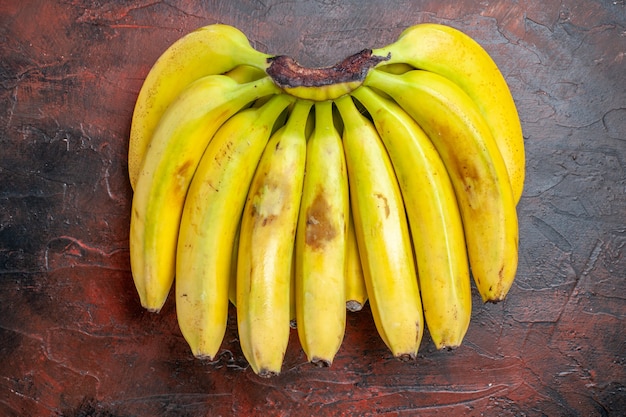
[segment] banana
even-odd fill
[[[459,85],[476,103],[489,127],[506,164],[512,187],[515,203],[519,201],[523,191],[525,172],[525,163],[524,140],[516,106],[506,81],[496,64],[486,51],[474,40],[466,34],[449,26],[431,23],[424,23],[410,27],[403,31],[394,43],[372,51],[373,55],[389,57],[379,65],[391,65],[397,63],[405,63],[417,68],[440,74]]]
[[[265,149],[251,184],[242,218],[237,267],[237,319],[240,344],[245,357],[256,374],[267,377],[280,373],[290,334],[290,307],[293,250],[301,196],[306,156],[306,141],[305,130],[312,103],[300,100],[295,105],[286,125],[273,134]]]
[[[301,345],[307,356],[308,360],[321,366],[330,366],[343,340],[345,329],[346,310],[345,297],[346,247],[349,207],[348,186],[344,155],[340,137],[333,124],[333,112],[332,101],[315,103],[315,128],[307,144],[307,154],[306,169],[296,239],[296,273],[295,277],[297,330]]]
[[[132,274],[142,306],[151,311],[159,311],[167,298],[174,278],[176,245],[181,214],[188,186],[206,146],[217,129],[232,115],[249,103],[261,96],[275,94],[278,90],[268,77],[242,85],[223,75],[212,75],[197,80],[184,90],[163,115],[147,150],[135,189],[132,204],[129,241]]]
[[[135,188],[144,155],[159,121],[167,108],[186,87],[194,81],[205,76],[219,74],[229,71],[238,66],[244,64],[264,70],[269,56],[252,48],[245,34],[231,26],[223,24],[212,24],[198,29],[183,36],[166,49],[154,64],[146,76],[137,98],[131,122],[128,159],[128,167],[131,186]]]
[[[348,311],[355,312],[360,311],[366,303],[368,298],[364,275],[360,257],[354,224],[353,214],[349,218],[347,241],[347,246],[346,261],[347,265],[346,272],[346,307]]]
[[[488,126],[474,102],[464,91],[453,82],[442,76],[428,71],[414,70],[399,76],[372,70],[368,76],[369,84],[389,94],[420,124],[437,149],[447,168],[454,187],[463,222],[472,275],[484,302],[496,302],[504,299],[514,280],[518,261],[518,222],[515,203],[505,163]]]
[[[295,285],[296,263],[295,248],[293,257],[292,255],[291,270],[291,281],[290,304],[290,327],[293,329],[297,329],[296,299]],[[305,129],[305,137],[308,138],[310,137],[315,125],[315,117],[308,117]],[[295,241],[294,244],[295,247]]]
[[[399,182],[408,216],[416,260],[425,319],[431,338],[438,349],[445,347],[452,348],[460,345],[469,325],[471,313],[471,288],[468,262],[461,218],[453,188],[445,167],[437,151],[421,128],[395,103],[379,96],[370,89],[364,87],[353,94],[370,112],[390,157]]]
[[[424,326],[424,322],[410,235],[400,189],[391,163],[375,126],[359,112],[350,97],[340,98],[336,103],[344,122],[343,142],[347,163],[351,203],[354,219],[355,230],[361,256],[366,285],[374,321],[380,335],[394,356],[404,360],[415,359],[421,342]]]
[[[213,359],[221,344],[225,332],[228,309],[228,295],[234,243],[249,187],[259,160],[270,136],[274,123],[293,99],[284,95],[276,95],[262,107],[242,110],[222,125],[206,148],[188,191],[181,220],[176,257],[176,306],[179,326],[195,357]]]

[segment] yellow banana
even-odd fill
[[[352,312],[360,311],[368,300],[364,274],[359,251],[354,224],[354,217],[352,213],[349,217],[347,241],[347,246],[346,261],[347,265],[346,270],[346,308]],[[354,209],[352,206],[352,212]]]
[[[167,297],[174,278],[176,244],[181,213],[189,184],[203,152],[214,133],[224,121],[250,102],[261,96],[273,94],[279,91],[269,78],[241,85],[230,78],[222,75],[214,75],[198,79],[182,92],[163,115],[147,150],[135,189],[132,204],[129,241],[132,273],[142,306],[151,311],[159,311]]]
[[[378,332],[395,357],[407,360],[416,358],[423,333],[423,315],[410,236],[400,189],[390,160],[374,125],[359,112],[349,96],[336,101],[344,123],[343,142],[347,163],[351,204],[356,232],[371,309]]]
[[[276,95],[262,107],[242,110],[222,125],[206,148],[188,191],[181,220],[176,256],[176,307],[179,326],[194,355],[201,358],[214,358],[221,344],[225,332],[228,309],[228,297],[230,276],[232,264],[233,245],[250,184],[259,160],[270,136],[274,123],[292,99],[284,95]]]
[[[184,36],[172,44],[156,61],[146,77],[138,95],[132,119],[129,143],[128,166],[130,182],[134,190],[146,150],[158,123],[167,108],[184,89],[194,81],[205,76],[224,73],[240,65],[244,64],[264,70],[268,56],[252,48],[246,36],[240,31],[232,26],[221,24],[213,24],[198,29]]]
[[[392,96],[421,126],[434,144],[446,166],[453,184],[463,221],[472,274],[484,302],[496,302],[504,299],[514,280],[518,261],[518,223],[515,203],[505,163],[488,126],[472,99],[453,82],[442,76],[428,71],[414,70],[401,75],[393,75],[372,69],[368,77],[370,84]]]
[[[414,67],[439,74],[458,84],[476,103],[488,125],[507,166],[515,203],[519,201],[523,190],[525,173],[525,163],[524,140],[516,106],[504,77],[491,57],[478,43],[466,34],[449,26],[431,23],[423,23],[408,28],[402,32],[397,41],[385,47],[373,50],[373,55],[389,57],[389,60],[383,62],[379,65],[389,65],[397,63],[407,63]]]
[[[306,156],[306,143],[305,130],[312,102],[298,101],[290,115],[287,124],[273,134],[263,153],[250,187],[242,218],[237,267],[237,319],[240,344],[245,357],[256,374],[267,377],[280,373],[290,334],[290,303],[292,276],[292,257],[302,189]]]
[[[294,252],[294,256],[292,256],[291,269],[291,281],[290,304],[290,326],[293,330],[297,328],[296,301],[295,285],[296,263],[296,257]],[[308,117],[305,129],[305,137],[309,138],[314,129],[315,123],[314,117]]]
[[[379,96],[371,90],[364,87],[354,94],[371,114],[391,159],[399,182],[408,216],[417,264],[420,288],[426,323],[435,346],[439,349],[446,347],[451,348],[460,345],[469,325],[471,313],[471,288],[468,262],[462,223],[453,187],[445,167],[436,149],[418,124],[395,103]]]
[[[310,361],[316,364],[330,366],[343,340],[345,329],[346,308],[345,299],[346,241],[349,211],[349,204],[347,176],[341,139],[332,122],[333,116],[332,101],[315,103],[315,128],[307,144],[307,154],[306,169],[296,239],[296,312],[298,333],[301,345]]]

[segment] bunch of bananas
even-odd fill
[[[329,366],[343,341],[347,311],[358,311],[368,301],[379,335],[395,357],[406,360],[416,357],[426,325],[437,349],[458,347],[468,329],[471,312],[471,276],[484,302],[497,302],[505,297],[514,280],[518,257],[518,229],[516,205],[522,193],[525,165],[523,137],[516,107],[504,78],[487,52],[466,34],[442,24],[419,24],[405,30],[394,43],[378,49],[364,50],[329,68],[305,68],[287,56],[273,56],[254,50],[241,30],[216,23],[197,30],[172,43],[151,69],[138,96],[131,127],[128,164],[133,195],[130,231],[131,269],[142,306],[159,312],[174,284],[178,326],[196,358],[215,358],[225,334],[229,301],[236,306],[240,347],[255,373],[266,377],[280,373],[291,329],[295,326],[308,361]]]

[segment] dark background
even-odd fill
[[[0,416],[80,416],[379,415],[402,416],[620,416],[626,408],[626,251],[626,7],[623,1],[564,0],[472,1],[165,1],[0,1],[0,363]],[[147,71],[164,49],[186,32],[217,21],[237,26],[263,51],[290,55],[308,66],[327,66],[361,49],[389,44],[405,27],[424,21],[444,23],[466,31],[487,49],[504,73],[517,103],[524,130],[528,168],[525,192],[518,206],[520,225],[520,261],[518,276],[506,302],[482,305],[475,289],[472,323],[462,346],[454,351],[436,351],[427,334],[414,364],[394,360],[376,333],[369,310],[349,314],[344,344],[330,370],[308,365],[293,332],[281,377],[261,380],[247,366],[239,347],[233,310],[220,356],[213,364],[194,359],[179,331],[172,297],[158,316],[141,310],[129,270],[128,232],[131,191],[128,181],[126,156],[132,107]]]

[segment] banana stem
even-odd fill
[[[292,58],[287,56],[278,56],[268,59],[269,65],[266,71],[280,87],[296,87],[301,86],[316,87],[349,82],[359,81],[363,81],[369,69],[387,58],[373,55],[371,50],[366,49],[348,57],[342,61],[332,66],[323,68],[311,68],[303,67]]]
[[[307,124],[312,105],[312,102],[305,100],[297,100],[294,106],[288,121],[288,125],[292,125],[290,124],[293,123],[293,128],[304,134],[306,131]]]
[[[374,69],[369,72],[364,82],[364,85],[376,88],[379,88],[383,86],[398,82],[397,75]]]
[[[316,126],[328,126],[328,120],[332,120],[332,102],[328,101],[323,101],[325,102],[320,102],[315,104],[315,118]]]
[[[332,100],[349,93],[362,84],[370,69],[389,58],[388,57],[375,55],[368,48],[348,57],[342,61],[330,67],[318,68],[310,68],[302,66],[289,56],[277,56],[267,59],[268,65],[266,72],[276,85],[284,91],[296,97],[318,101]]]
[[[257,98],[280,93],[276,86],[270,77],[263,77],[261,79],[247,83],[250,93]],[[242,86],[242,89],[246,88]],[[253,92],[256,90],[256,93]]]

